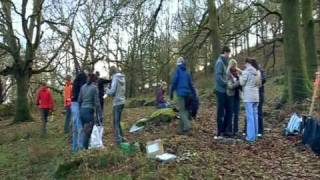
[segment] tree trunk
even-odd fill
[[[207,0],[208,6],[209,16],[209,20],[210,38],[211,38],[213,54],[212,56],[214,63],[219,56],[221,51],[221,46],[219,30],[218,16],[217,13],[218,13],[215,5],[215,1],[213,0]],[[213,62],[211,70],[212,72],[214,64]]]
[[[303,20],[304,38],[304,43],[306,55],[305,58],[306,58],[307,70],[309,79],[313,79],[314,77],[314,73],[316,72],[317,68],[317,56],[315,39],[314,32],[314,24],[313,20],[312,13],[314,2],[313,0],[303,0],[302,3],[302,16]]]
[[[287,70],[288,90],[288,100],[291,105],[297,101],[299,101],[307,97],[309,93],[307,89],[307,75],[305,65],[302,58],[302,42],[301,35],[299,27],[300,23],[300,19],[299,0],[282,0],[282,10],[284,29],[284,51],[285,61],[287,66]]]
[[[14,121],[16,122],[20,122],[31,121],[32,119],[30,112],[29,104],[28,101],[27,97],[29,86],[29,76],[24,73],[19,73],[18,71],[18,74],[16,76],[17,92],[16,105],[16,111]]]

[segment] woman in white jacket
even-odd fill
[[[258,130],[258,115],[259,93],[259,88],[261,85],[261,75],[259,70],[258,69],[258,65],[255,59],[251,58],[247,58],[245,66],[246,66],[245,70],[242,73],[240,77],[240,84],[243,88],[243,100],[245,104],[246,113],[247,125],[247,131],[246,140],[251,143],[255,142],[257,138]]]

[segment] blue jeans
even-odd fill
[[[72,146],[72,151],[75,152],[79,150],[79,149],[83,149],[82,143],[83,145],[83,139],[81,135],[82,127],[81,121],[80,120],[79,107],[79,103],[77,102],[72,102],[71,108],[73,119],[73,123]]]
[[[113,107],[113,117],[114,133],[115,141],[118,145],[119,144],[122,142],[123,138],[123,134],[121,126],[121,117],[124,106],[125,105],[118,105]]]
[[[258,104],[260,103],[254,102],[246,102],[245,104],[247,124],[247,133],[246,140],[250,142],[252,142],[256,141],[258,132]]]
[[[88,149],[91,135],[93,127],[94,121],[94,109],[88,108],[81,108],[80,111],[80,117],[83,129],[82,134],[84,139],[83,140],[83,147],[86,149]]]
[[[68,134],[70,130],[71,113],[71,107],[65,107],[66,116],[65,120],[64,131],[65,134]]]

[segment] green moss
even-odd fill
[[[138,126],[143,126],[147,124],[147,123],[160,122],[168,122],[175,118],[176,117],[176,113],[173,109],[169,108],[165,108],[167,109],[160,109],[154,112],[150,117],[141,119],[135,122],[137,123],[134,123]]]

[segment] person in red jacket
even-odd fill
[[[50,90],[47,86],[45,82],[42,82],[37,94],[37,96],[36,103],[40,111],[42,118],[43,125],[42,128],[42,135],[47,135],[47,125],[49,113],[53,111],[54,105],[54,103],[51,91]]]

